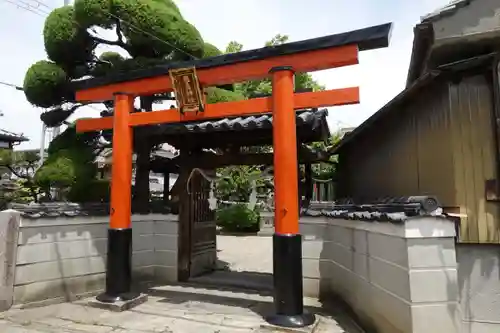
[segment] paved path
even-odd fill
[[[272,258],[273,254],[272,247],[272,237],[268,236],[230,236],[218,235],[217,239],[218,259],[223,262],[227,263],[232,271],[247,271],[265,273],[272,273],[273,262]]]
[[[0,332],[11,333],[245,333],[250,332],[257,333],[284,332],[264,327],[262,316],[272,312],[273,307],[271,297],[232,290],[220,290],[186,286],[153,287],[147,302],[128,311],[119,313],[88,307],[85,301],[61,304],[25,310],[11,310],[0,314]],[[355,326],[339,311],[330,308],[329,315],[320,315],[320,321],[313,333],[359,333]],[[322,314],[321,304],[314,300],[305,298],[305,304],[316,313]]]
[[[0,314],[0,332],[4,333],[244,333],[248,332],[257,333],[284,332],[266,328],[263,316],[273,313],[272,298],[267,291],[255,292],[247,290],[213,287],[192,284],[180,286],[165,286],[148,289],[149,298],[147,302],[128,311],[119,313],[88,307],[86,300],[73,303],[67,303],[25,310],[12,310]],[[252,278],[258,277],[256,283],[267,283],[272,271],[272,237],[246,236],[242,237],[232,236],[217,236],[219,261],[226,263],[232,271],[229,278],[221,272],[222,278],[233,280],[235,275],[248,283],[247,272],[254,272]],[[314,329],[303,332],[326,333],[361,333],[356,325],[346,316],[342,310],[333,306],[325,307],[315,299],[305,298],[304,302],[308,310],[318,315],[319,323]],[[217,281],[221,276],[211,275]]]

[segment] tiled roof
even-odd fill
[[[162,125],[165,134],[170,134],[191,132],[198,133],[205,132],[228,131],[234,131],[260,129],[268,129],[272,128],[272,123],[273,119],[272,114],[263,114],[263,115],[239,117],[235,118],[227,118],[210,121],[169,124]],[[299,127],[305,125],[310,126],[314,128],[319,127],[326,118],[328,114],[328,109],[322,109],[320,110],[300,110],[296,112],[296,126]]]
[[[422,17],[421,20],[423,22],[427,22],[436,20],[445,16],[453,14],[459,9],[469,4],[472,0],[453,0],[448,4]]]
[[[30,140],[22,135],[20,135],[1,129],[0,130],[0,140],[10,142],[21,142],[28,141]]]
[[[110,207],[109,203],[95,203],[81,204],[66,202],[50,202],[52,203],[28,204],[19,204],[15,203],[9,204],[9,209],[19,211],[23,217],[33,219],[45,218],[66,217],[95,216],[106,216],[110,214]],[[162,203],[151,202],[148,208],[148,212],[139,212],[139,214],[158,213],[169,213],[171,210]],[[136,213],[135,205],[132,203],[132,213]]]
[[[307,208],[301,209],[301,216],[320,217],[320,216],[341,219],[367,221],[388,222],[403,222],[412,217],[421,216],[427,216],[444,217],[442,209],[437,199],[431,196],[411,196],[409,197],[384,198],[372,202],[368,204],[355,202],[349,199],[341,200],[337,202],[313,203]]]
[[[301,210],[301,216],[338,218],[352,220],[386,222],[402,222],[412,217],[421,216],[425,216],[444,217],[441,206],[437,199],[432,196],[411,196],[409,197],[398,197],[384,198],[364,203],[356,202],[351,199],[345,199],[334,202],[313,203],[307,208]],[[55,203],[35,204],[10,204],[9,208],[19,211],[23,217],[35,219],[42,218],[69,217],[88,216],[102,216],[109,215],[109,203],[101,203],[81,204],[62,202],[53,202]],[[169,209],[161,202],[150,202],[148,213],[168,213]],[[134,204],[131,211],[135,212]]]

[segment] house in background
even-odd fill
[[[450,288],[458,288],[460,295],[460,307],[457,312],[462,332],[500,332],[500,211],[500,89],[499,85],[500,33],[500,0],[464,0],[452,2],[447,6],[425,17],[416,29],[406,89],[348,135],[334,148],[339,157],[338,197],[351,197],[359,201],[388,196],[436,195],[446,213],[455,218],[457,229],[456,259],[458,264],[458,281],[449,281]]]
[[[98,170],[98,177],[101,179],[111,179],[112,148],[105,148],[96,158]],[[164,176],[165,175],[151,172],[150,175],[150,192],[154,195],[163,195],[164,185]],[[152,157],[159,157],[172,159],[178,156],[178,152],[172,146],[164,145],[160,148],[152,153]],[[169,189],[171,189],[178,176],[177,174],[169,174]],[[18,150],[21,152],[35,153],[39,154],[39,149],[29,149],[25,150]],[[135,154],[133,157],[133,170],[135,170]],[[132,184],[136,183],[134,175],[132,179]],[[45,151],[45,160],[48,156],[47,149]]]
[[[97,161],[101,180],[102,179],[111,179],[112,152],[112,148],[107,148],[98,156]],[[165,181],[164,176],[165,175],[151,172],[149,177],[150,181],[150,192],[154,195],[163,195]],[[179,152],[173,147],[167,144],[165,144],[158,149],[152,152],[151,156],[172,159],[178,156]],[[172,188],[178,177],[178,174],[169,174],[169,190]],[[133,170],[135,170],[135,165],[136,157],[134,153],[133,160]],[[132,184],[135,184],[135,177],[133,173]]]
[[[340,139],[344,138],[345,136],[350,134],[356,127],[344,127],[339,129],[338,134]]]
[[[0,130],[0,149],[7,149],[12,150],[15,145],[20,143],[23,142],[29,141],[30,140],[22,135],[17,134],[1,129]],[[0,176],[6,174],[10,176],[10,172],[7,168],[1,167],[0,168]]]
[[[0,130],[0,149],[13,149],[14,145],[18,144],[19,143],[29,141],[29,139],[25,137],[21,134],[21,135],[17,134],[1,129]]]

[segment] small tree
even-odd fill
[[[247,98],[250,98],[257,95],[270,95],[272,92],[272,88],[271,79],[267,78],[266,79],[249,81],[241,83],[235,84],[235,91],[240,93]],[[315,80],[310,73],[299,73],[295,73],[295,86],[296,90],[312,89],[314,91],[321,91],[326,88]],[[269,47],[285,44],[290,38],[286,35],[282,35],[278,34],[264,44]],[[243,45],[235,41],[231,41],[226,48],[226,53],[232,53],[241,51],[243,49]]]
[[[52,141],[48,149],[48,157],[45,163],[37,172],[35,179],[47,192],[54,190],[59,194],[58,199],[65,199],[78,202],[106,200],[109,195],[102,191],[103,183],[96,179],[97,171],[96,158],[106,146],[100,143],[100,135],[94,132],[84,133],[77,133],[74,125],[71,125],[62,133]]]
[[[12,180],[11,177],[3,177],[4,180],[11,179],[10,189],[3,187],[9,194],[9,201],[28,202],[32,201],[37,202],[42,191],[34,179],[35,174],[38,167],[39,157],[38,153],[32,152],[18,152],[7,149],[0,149],[0,167],[8,171],[5,175],[12,174],[16,179]]]
[[[36,173],[35,181],[48,193],[51,193],[51,190],[56,190],[60,196],[59,200],[65,198],[68,192],[75,182],[76,178],[75,173],[76,175],[74,164],[73,166],[73,161],[66,157],[62,156],[59,156],[53,160]]]
[[[337,155],[331,155],[330,152],[331,148],[335,146],[340,140],[340,136],[337,132],[329,138],[327,142],[316,142],[310,145],[315,150],[320,152],[325,155],[328,155],[328,163],[323,162],[312,165],[313,177],[320,180],[329,180],[335,178],[336,166],[338,159]]]

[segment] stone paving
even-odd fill
[[[255,333],[284,332],[267,327],[263,319],[265,315],[272,314],[274,309],[269,291],[256,291],[216,287],[191,284],[151,287],[146,291],[149,295],[148,301],[128,311],[119,313],[88,307],[88,300],[23,310],[13,309],[0,314],[0,332],[13,333],[180,333],[236,333],[251,332]],[[242,272],[252,271],[265,274],[272,271],[272,238],[252,236],[239,237],[229,236],[218,236],[219,258],[228,265],[231,270]],[[340,308],[330,304],[321,304],[316,299],[304,298],[306,309],[318,315],[318,325],[313,329],[305,330],[301,332],[328,333],[358,333],[362,332],[352,320]]]
[[[273,265],[272,252],[272,237],[268,236],[229,236],[217,235],[218,260],[229,265],[230,270],[239,272],[243,271],[247,271],[263,273],[272,273]]]
[[[14,309],[0,314],[0,332],[15,333],[152,333],[234,333],[252,332],[256,333],[283,332],[265,327],[263,316],[273,312],[272,298],[268,296],[228,289],[224,290],[203,288],[189,285],[155,287],[150,289],[148,301],[128,311],[118,313],[89,307],[86,300],[70,303],[65,303],[38,308],[19,310]],[[305,304],[309,310],[319,315],[320,320],[318,326],[314,329],[314,333],[360,333],[355,324],[339,310],[332,308],[325,310],[316,300],[305,298]]]

